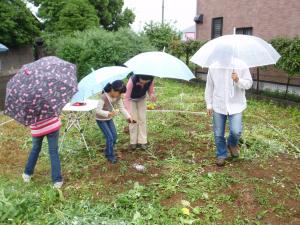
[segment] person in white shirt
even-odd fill
[[[210,68],[207,77],[205,93],[205,99],[207,107],[207,112],[209,116],[213,116],[213,125],[216,148],[216,153],[217,159],[216,164],[219,166],[224,166],[226,158],[228,157],[227,150],[228,149],[232,157],[236,158],[239,157],[239,152],[238,143],[242,133],[242,113],[247,107],[245,91],[251,88],[253,83],[249,68],[234,69],[236,70],[231,69],[219,68],[217,64],[215,67]],[[225,129],[227,118],[229,121],[229,125],[230,133],[227,142],[225,138]]]

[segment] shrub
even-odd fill
[[[276,65],[276,67],[284,71],[288,74],[288,78],[286,86],[286,91],[285,95],[286,97],[288,93],[288,89],[290,82],[290,80],[295,76],[296,76],[300,75],[300,41],[299,37],[297,37],[292,39],[284,38],[277,38],[272,40],[271,43],[276,50],[281,54],[281,58],[280,59]]]
[[[143,29],[143,34],[145,34],[149,39],[152,45],[156,47],[157,49],[161,51],[165,48],[168,50],[170,46],[170,45],[173,41],[180,40],[181,36],[181,32],[178,31],[172,24],[168,23],[160,24],[162,23],[155,23],[151,21],[151,22],[146,24]]]
[[[196,40],[190,40],[184,41],[176,40],[172,42],[169,49],[170,53],[180,58],[183,57],[185,58],[185,61],[187,65],[189,65],[189,61],[191,56],[195,54],[200,48],[201,46],[205,44],[205,42],[204,41]]]
[[[99,28],[80,32],[76,32],[69,36],[59,38],[51,42],[48,42],[48,46],[52,46],[50,50],[54,52],[59,57],[76,64],[78,67],[79,80],[90,73],[92,68],[96,69],[107,66],[119,65],[125,63],[130,58],[142,52],[147,51],[155,50],[151,45],[147,38],[139,35],[128,29],[121,29],[116,32],[109,32]]]

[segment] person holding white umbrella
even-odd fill
[[[216,162],[217,166],[224,166],[227,158],[227,150],[229,150],[230,154],[233,158],[239,158],[239,150],[238,145],[242,132],[242,114],[248,105],[246,103],[245,90],[251,89],[253,81],[250,72],[247,67],[234,70],[226,68],[219,68],[219,63],[215,63],[209,70],[207,78],[205,93],[205,99],[207,107],[207,112],[209,116],[213,116],[213,125],[216,148],[217,161]],[[229,121],[229,136],[227,142],[225,138],[225,129],[227,118]],[[242,67],[243,63],[238,62]]]
[[[245,94],[245,90],[250,89],[253,83],[249,68],[274,64],[279,60],[280,56],[276,50],[267,42],[255,36],[243,35],[226,35],[212,40],[203,45],[191,59],[191,61],[203,67],[209,68],[207,79],[205,94],[205,99],[207,106],[207,111],[209,116],[213,116],[213,124],[216,148],[216,154],[217,158],[216,162],[217,166],[224,166],[227,155],[227,150],[229,150],[231,156],[235,158],[239,157],[239,150],[238,145],[242,130],[242,113],[247,107]],[[225,138],[225,129],[227,118],[229,122],[230,133],[227,142]]]
[[[130,139],[130,148],[134,151],[138,146],[145,150],[147,149],[147,132],[146,109],[146,98],[148,93],[150,101],[154,102],[156,99],[154,88],[154,77],[178,79],[188,81],[196,77],[194,75],[191,71],[186,64],[185,64],[179,59],[165,52],[146,52],[137,55],[130,59],[125,64],[129,69],[133,71],[134,76],[129,79],[127,86],[127,91],[125,95],[125,105],[127,109],[131,114],[136,123],[132,123],[129,125]]]

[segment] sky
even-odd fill
[[[175,26],[180,30],[182,30],[191,26],[195,25],[193,20],[196,14],[196,0],[165,0],[165,21],[171,22],[175,22]],[[124,0],[125,6],[133,10],[136,15],[136,19],[132,27],[136,31],[140,31],[145,23],[151,21],[151,20],[159,22],[161,21],[162,9],[162,0]]]
[[[180,30],[183,30],[191,26],[195,25],[193,20],[196,14],[196,0],[165,0],[165,21],[168,22],[174,23],[175,27]],[[162,0],[124,0],[124,7],[127,7],[133,10],[136,16],[135,21],[132,26],[132,29],[138,32],[142,29],[145,23],[151,21],[161,22],[162,12]],[[33,12],[37,12],[37,8],[32,5],[33,4],[28,3],[29,9],[30,7]]]

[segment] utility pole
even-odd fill
[[[165,2],[166,1],[162,0],[162,24],[164,24],[164,18],[165,14],[164,16],[165,12]]]

